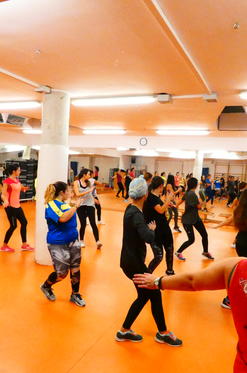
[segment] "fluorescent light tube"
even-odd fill
[[[42,130],[40,129],[24,129],[23,132],[25,134],[35,135],[36,134],[41,134],[42,132]]]
[[[37,101],[22,101],[18,102],[0,102],[0,110],[11,110],[24,109],[28,109],[37,108],[41,106],[41,103]]]
[[[126,133],[126,130],[120,129],[87,129],[83,130],[83,133],[87,135],[122,135]]]
[[[210,132],[207,130],[169,130],[163,129],[165,130],[158,130],[155,132],[159,135],[164,135],[183,136],[183,135],[188,136],[204,136],[209,134]]]
[[[241,99],[246,100],[247,100],[247,91],[244,91],[239,94],[239,95]]]
[[[115,106],[128,105],[132,105],[147,104],[156,102],[158,100],[153,96],[128,96],[124,97],[113,97],[91,98],[72,99],[72,105],[82,107],[103,106]]]

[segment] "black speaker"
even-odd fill
[[[131,158],[131,164],[135,164],[136,162],[136,158],[137,157],[133,156]]]

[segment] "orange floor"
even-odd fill
[[[135,297],[134,287],[119,269],[119,259],[121,246],[123,210],[126,206],[122,200],[117,200],[110,194],[105,194],[100,197],[104,208],[102,217],[107,224],[100,227],[100,236],[104,245],[101,251],[96,250],[91,230],[87,227],[86,240],[87,247],[83,250],[81,292],[87,303],[86,308],[80,309],[69,302],[70,290],[69,278],[54,287],[58,300],[53,303],[46,300],[39,287],[51,270],[51,267],[35,265],[33,253],[19,252],[20,243],[19,232],[15,232],[10,244],[17,249],[15,253],[0,253],[0,309],[1,331],[0,356],[0,373],[76,373],[83,372],[90,373],[173,372],[206,373],[231,372],[235,353],[236,335],[231,316],[231,312],[220,307],[220,302],[225,293],[224,291],[194,293],[172,292],[164,292],[163,297],[168,327],[178,336],[183,339],[184,344],[182,348],[174,348],[154,342],[155,326],[151,316],[150,308],[148,304],[132,327],[145,337],[141,344],[115,342],[114,335],[121,324],[131,303]],[[210,250],[215,256],[216,260],[229,256],[235,255],[235,251],[229,247],[235,235],[234,228],[229,227],[216,230],[208,228],[210,246]],[[196,235],[196,243],[184,253],[188,260],[184,263],[175,259],[175,269],[177,273],[184,271],[203,268],[211,263],[202,258],[200,240]],[[35,202],[22,204],[29,221],[28,232],[30,244],[34,244],[34,224]],[[0,241],[7,226],[5,214],[0,206],[0,218],[1,224]],[[230,213],[222,204],[216,204],[214,211],[217,218],[222,213]],[[185,238],[185,234],[174,233],[175,249]],[[163,262],[157,270],[157,274],[162,274],[165,267]]]

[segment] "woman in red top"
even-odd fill
[[[142,274],[134,275],[134,281],[140,288],[157,289],[163,289],[186,291],[211,290],[217,290],[227,288],[231,304],[232,312],[236,330],[238,334],[238,338],[237,353],[234,366],[234,373],[247,373],[247,259],[240,257],[232,257],[211,265],[207,268],[197,272],[157,278],[152,274]]]
[[[14,252],[15,250],[7,245],[14,231],[17,227],[17,220],[19,220],[21,227],[20,231],[22,240],[21,250],[26,251],[31,251],[34,249],[27,244],[26,233],[27,221],[23,211],[20,204],[20,191],[26,191],[28,188],[21,185],[19,178],[21,172],[20,168],[18,164],[13,164],[8,167],[8,171],[9,177],[5,180],[3,182],[2,199],[4,203],[3,203],[10,225],[9,229],[6,233],[3,245],[0,249],[0,251],[7,252]]]

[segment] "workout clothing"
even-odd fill
[[[185,210],[182,216],[182,223],[185,224],[195,224],[200,218],[198,212],[198,208],[199,200],[195,192],[191,190],[187,192],[186,192],[182,199],[185,201]]]
[[[8,178],[3,181],[3,184],[7,184],[7,199],[10,207],[19,208],[20,206],[20,200],[21,184],[19,180],[13,180],[12,178]]]

